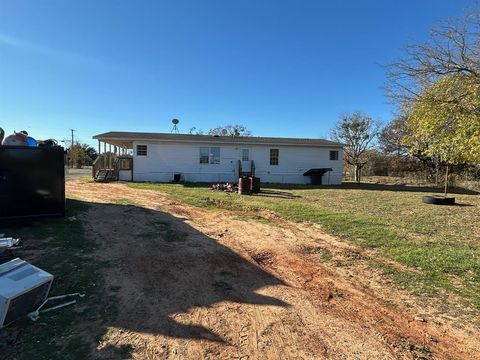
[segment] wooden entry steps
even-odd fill
[[[101,169],[96,172],[94,179],[97,182],[102,182],[117,181],[118,179],[116,175],[116,173],[114,169]]]

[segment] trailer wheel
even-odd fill
[[[437,205],[454,205],[455,203],[455,197],[447,197],[431,195],[432,196],[423,196],[422,199],[423,203]]]

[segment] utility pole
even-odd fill
[[[77,130],[71,129],[70,128],[71,134],[71,139],[70,154],[71,164],[71,168],[75,167],[74,166],[74,162],[72,157],[71,156],[71,151],[73,147],[74,143],[74,132]]]
[[[70,128],[71,134],[71,146],[73,146],[74,142],[74,132],[77,130],[71,129]]]

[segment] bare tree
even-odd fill
[[[469,12],[464,18],[450,21],[441,26],[432,29],[430,41],[424,43],[410,45],[405,48],[406,56],[388,66],[388,73],[387,94],[402,107],[408,106],[411,101],[417,99],[428,87],[437,82],[439,78],[455,75],[463,75],[480,85],[480,11]],[[448,99],[454,102],[467,94],[459,93],[457,99]],[[478,107],[475,111],[479,111]]]
[[[406,118],[403,116],[399,116],[394,119],[382,128],[378,136],[378,144],[380,149],[383,153],[387,155],[400,156],[408,156],[408,147],[404,144],[402,140],[405,135],[406,131]]]
[[[361,177],[361,169],[367,163],[366,151],[371,148],[372,143],[377,136],[379,131],[379,125],[370,117],[358,111],[352,114],[345,114],[341,116],[339,121],[331,133],[332,138],[337,141],[345,144],[344,153],[344,159],[347,164],[354,166],[355,178],[356,183],[360,183]]]
[[[205,132],[201,129],[197,129],[196,127],[191,127],[188,133],[188,134],[199,135],[203,135],[204,133]]]
[[[395,163],[398,172],[402,163],[406,171],[413,171],[415,163],[419,170],[426,171],[428,179],[434,177],[436,185],[438,183],[439,173],[441,164],[439,158],[426,155],[424,149],[428,149],[429,143],[421,143],[418,138],[416,144],[416,150],[405,143],[412,143],[414,136],[408,129],[408,120],[406,116],[402,115],[392,120],[392,121],[382,128],[378,136],[378,145],[380,150],[386,155],[390,162]]]
[[[236,125],[232,125],[218,126],[209,130],[208,134],[212,135],[225,136],[252,136],[252,133],[246,126],[237,124]]]

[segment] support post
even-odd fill
[[[109,163],[109,169],[111,169],[112,165],[112,146],[113,145],[109,144],[109,157],[108,155]]]
[[[448,164],[446,167],[445,179],[444,196],[445,197],[447,197],[448,185],[449,168]]]

